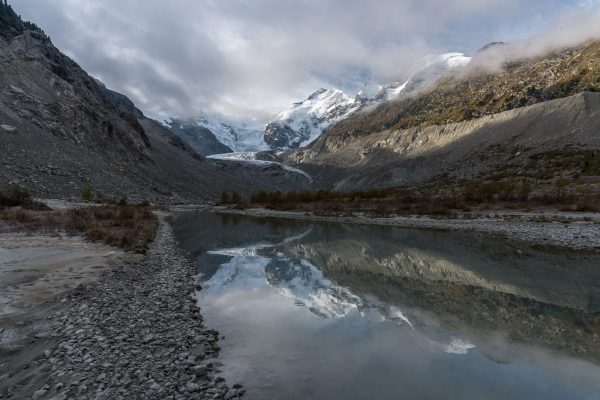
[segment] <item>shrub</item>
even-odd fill
[[[231,198],[230,200],[229,192],[225,191],[222,191],[220,199],[219,204],[230,204]]]
[[[129,250],[139,252],[144,252],[153,236],[157,225],[157,220],[149,205],[143,203],[138,205],[109,205],[94,207],[86,207],[70,211],[67,225],[67,229],[78,232],[84,232],[88,239],[94,241],[100,241]]]
[[[17,185],[12,185],[5,190],[0,192],[0,206],[10,207],[27,205],[32,203],[31,195],[27,190]]]
[[[238,192],[234,191],[231,194],[231,203],[236,204],[240,203],[242,200],[242,198]]]

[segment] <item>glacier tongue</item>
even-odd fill
[[[194,119],[195,123],[200,126],[210,130],[220,142],[232,149],[235,152],[255,152],[269,150],[269,147],[264,139],[264,125],[259,122],[233,122],[220,117],[203,113]]]

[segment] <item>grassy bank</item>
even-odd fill
[[[139,252],[144,252],[154,235],[157,225],[157,218],[149,204],[116,204],[96,205],[67,210],[51,210],[41,204],[33,202],[26,191],[12,189],[0,193],[0,220],[30,232],[82,234],[90,241],[98,241],[130,251]],[[11,199],[3,202],[2,199]]]
[[[517,210],[532,211],[544,209],[550,209],[558,211],[585,212],[600,212],[600,194],[590,191],[572,187],[567,181],[559,179],[542,190],[527,179],[508,179],[488,182],[441,186],[433,185],[417,187],[391,188],[346,192],[323,190],[299,192],[257,192],[246,199],[235,193],[224,193],[219,204],[239,208],[259,207],[276,210],[291,210],[317,213],[334,214],[360,212],[376,216],[399,215],[431,215],[450,216],[454,214],[474,211],[497,210]]]

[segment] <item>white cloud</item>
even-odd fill
[[[597,7],[596,1],[533,0],[528,2],[513,0],[288,0],[102,0],[14,0],[16,10],[45,29],[59,48],[67,52],[89,72],[103,80],[109,87],[127,94],[145,111],[155,115],[195,114],[199,109],[218,112],[234,117],[267,117],[322,86],[340,86],[354,90],[366,80],[389,81],[399,77],[404,69],[424,54],[448,51],[473,51],[487,42],[504,38],[514,39],[546,27],[571,9],[591,10]]]

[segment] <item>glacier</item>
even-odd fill
[[[222,159],[255,160],[254,153],[265,151],[284,151],[305,146],[316,140],[329,126],[346,118],[366,106],[376,105],[383,102],[397,100],[430,87],[444,77],[465,67],[471,62],[472,58],[462,53],[454,53],[425,56],[419,60],[404,74],[405,78],[386,85],[368,82],[353,96],[335,88],[317,90],[304,100],[293,104],[288,108],[278,113],[269,121],[265,123],[257,120],[241,121],[233,121],[215,114],[202,113],[188,122],[210,131],[219,142],[232,151],[226,153],[213,151],[208,153],[199,141],[207,139],[192,140],[191,136],[196,134],[194,129],[183,133],[181,129],[172,128],[173,132],[185,140],[200,153]],[[183,128],[182,124],[175,128]]]

